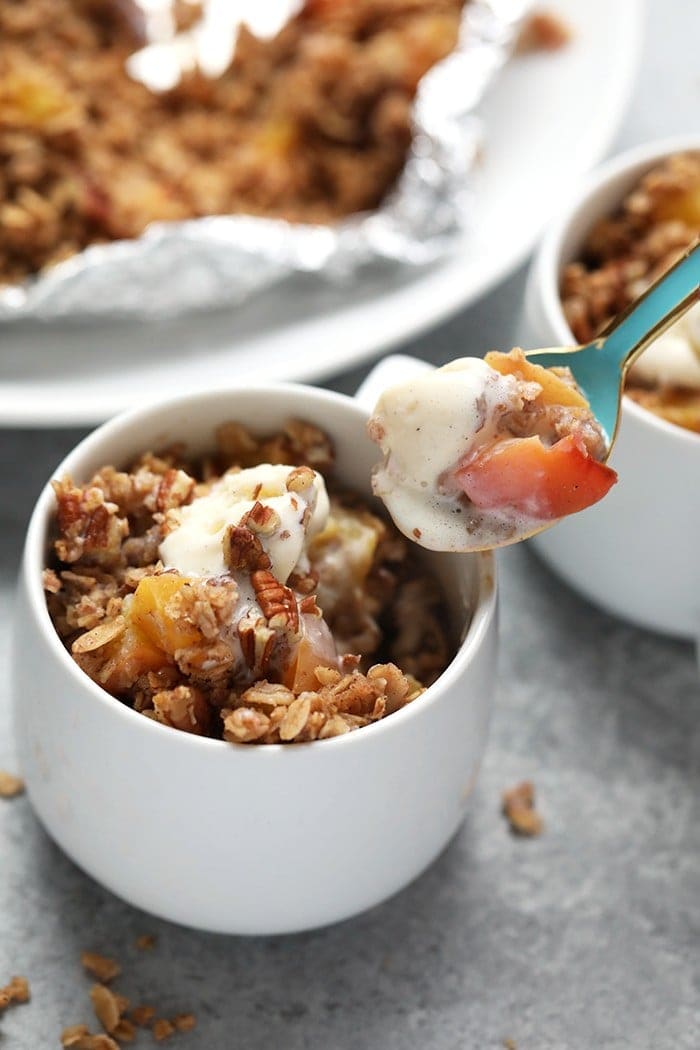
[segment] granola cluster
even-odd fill
[[[128,75],[124,64],[146,42],[134,0],[0,0],[0,283],[14,283],[93,244],[139,236],[149,223],[215,214],[243,213],[322,223],[377,206],[402,170],[411,139],[411,107],[420,78],[455,47],[463,0],[309,0],[275,37],[258,40],[244,25],[239,31],[231,66],[218,79],[188,72],[172,90],[156,94]],[[197,18],[196,4],[176,4],[176,15]]]
[[[196,462],[186,462],[180,449],[143,456],[124,472],[107,465],[82,486],[65,477],[54,483],[57,501],[53,564],[43,572],[49,610],[57,630],[76,662],[95,682],[145,716],[182,731],[239,743],[285,743],[330,738],[369,724],[408,704],[441,673],[452,655],[443,594],[408,542],[356,497],[335,488],[332,447],[326,435],[309,423],[290,419],[279,433],[260,439],[236,422],[219,427],[217,452]],[[276,578],[266,545],[284,525],[257,488],[252,506],[223,531],[223,572],[215,576],[185,575],[162,564],[161,547],[188,507],[227,478],[237,484],[246,469],[261,464],[287,464],[286,493],[305,521],[302,501],[318,471],[327,477],[331,507],[322,529],[310,538],[302,559],[286,580]]]
[[[625,198],[615,213],[597,223],[588,235],[578,259],[564,268],[560,291],[565,316],[579,343],[589,342],[618,314],[643,293],[649,285],[671,267],[700,235],[700,153],[680,153],[671,156],[647,173]],[[627,393],[640,404],[670,421],[690,429],[700,431],[700,392],[671,385],[650,387],[640,383],[633,373],[628,382]]]

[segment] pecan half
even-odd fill
[[[315,473],[309,466],[300,466],[291,471],[286,480],[286,487],[288,491],[298,493],[308,490],[314,484]]]
[[[286,629],[296,634],[299,626],[299,615],[297,603],[292,590],[279,582],[271,572],[264,570],[252,572],[251,579],[257,599],[270,627],[276,629]]]
[[[271,565],[270,557],[265,551],[259,538],[247,527],[243,525],[231,525],[226,529],[223,540],[224,560],[229,571],[255,572],[259,570],[268,570]]]
[[[240,519],[239,526],[248,528],[253,534],[267,536],[271,535],[279,529],[281,522],[279,515],[273,508],[258,501],[256,501],[251,509]]]
[[[275,631],[265,623],[263,618],[248,614],[239,620],[237,628],[242,654],[247,666],[258,675],[265,675],[268,667],[275,639]]]

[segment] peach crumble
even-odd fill
[[[327,436],[309,423],[290,419],[279,433],[260,439],[236,422],[219,427],[215,454],[189,463],[179,450],[143,455],[125,471],[106,465],[84,485],[65,477],[55,482],[56,508],[53,563],[43,573],[50,616],[74,660],[98,685],[146,717],[182,731],[239,743],[281,743],[329,738],[367,725],[410,703],[440,674],[453,654],[443,595],[437,581],[424,569],[417,551],[358,497],[339,488],[333,473],[333,448]]]
[[[642,294],[651,283],[672,266],[700,235],[700,152],[673,154],[646,173],[625,197],[616,211],[596,224],[587,237],[577,259],[564,268],[560,290],[565,316],[578,342],[588,343],[618,314]],[[695,306],[645,351],[629,372],[626,392],[634,401],[670,422],[700,433],[700,306]]]
[[[144,11],[135,0],[0,0],[0,260],[0,285],[15,283],[94,244],[139,236],[149,223],[231,213],[278,217],[297,222],[326,223],[378,206],[404,167],[412,136],[411,108],[421,77],[456,46],[464,0],[308,0],[276,35],[258,38],[242,24],[228,68],[213,78],[191,69],[172,88],[157,93],[129,75],[126,64],[146,46]],[[200,17],[199,5],[179,3],[172,8],[182,30]]]

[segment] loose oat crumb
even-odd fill
[[[81,953],[81,963],[86,972],[103,984],[107,983],[116,977],[121,973],[121,967],[115,960],[92,952],[85,951]]]
[[[132,1021],[127,1018],[122,1017],[112,1033],[119,1042],[132,1042],[136,1035],[136,1028]]]
[[[143,1027],[148,1026],[155,1015],[155,1008],[148,1005],[142,1005],[132,1009],[130,1013],[130,1017],[134,1024]]]
[[[120,1050],[119,1044],[108,1035],[103,1033],[97,1034],[91,1034],[87,1025],[81,1024],[70,1026],[63,1031],[61,1038],[61,1045],[72,1050]]]
[[[158,1041],[162,1041],[169,1038],[175,1033],[176,1029],[172,1023],[167,1018],[158,1018],[151,1027],[151,1031],[155,1040]]]
[[[95,1014],[101,1025],[108,1033],[112,1033],[119,1023],[122,1012],[117,998],[113,992],[103,984],[94,984],[90,992],[90,996]]]
[[[156,939],[155,935],[149,934],[143,934],[136,939],[135,944],[137,949],[143,951],[148,951],[154,948],[156,943]]]
[[[502,811],[508,821],[513,834],[526,837],[532,837],[539,836],[543,830],[543,820],[535,808],[535,790],[532,781],[524,781],[504,791],[502,798]]]
[[[196,1025],[196,1017],[191,1013],[177,1014],[172,1020],[172,1022],[178,1032],[184,1032],[191,1031]]]
[[[511,1038],[505,1038],[503,1041],[504,1050],[517,1050],[517,1045],[515,1041]]]
[[[85,1036],[89,1036],[89,1029],[87,1025],[83,1024],[77,1024],[65,1027],[61,1035],[61,1045],[64,1047],[75,1047],[78,1042]]]
[[[1,769],[0,772],[0,797],[8,799],[15,797],[24,792],[25,788],[24,782],[21,778]]]
[[[30,1000],[30,989],[28,981],[25,977],[19,976],[13,976],[10,981],[6,986],[0,988],[0,1012],[12,1005],[24,1004]]]

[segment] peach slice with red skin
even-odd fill
[[[571,434],[547,448],[538,437],[507,439],[485,447],[455,471],[454,477],[470,501],[477,507],[485,510],[510,509],[539,521],[552,521],[584,509],[602,499],[617,480],[616,471],[591,457],[582,440]]]

